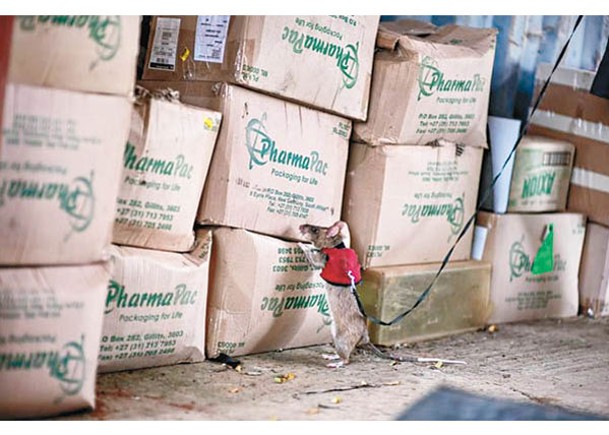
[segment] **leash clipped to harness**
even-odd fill
[[[440,267],[431,282],[418,298],[412,307],[388,322],[383,321],[373,316],[366,314],[358,293],[357,292],[355,280],[353,278],[353,274],[349,269],[348,274],[351,279],[351,290],[355,297],[360,311],[367,319],[376,324],[384,326],[390,326],[400,321],[411,312],[415,309],[426,299],[435,283],[447,264],[456,246],[475,220],[478,213],[481,209],[481,205],[485,203],[499,178],[503,173],[508,163],[512,158],[516,150],[527,130],[534,113],[535,113],[540,102],[544,95],[553,75],[561,61],[568,47],[575,32],[584,16],[579,15],[571,32],[538,96],[519,136],[511,151],[502,166],[499,172],[494,178],[479,202],[475,211],[464,226],[456,240],[443,259]]]
[[[350,270],[347,271],[347,276],[349,277],[350,281],[350,286],[351,292],[355,295],[358,300],[358,305],[360,306],[360,310],[362,310],[362,308],[360,304],[359,303],[359,299],[357,294],[356,285],[356,281],[352,271]]]

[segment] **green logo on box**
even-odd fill
[[[552,194],[554,183],[556,176],[556,172],[552,171],[541,174],[535,175],[525,178],[521,195],[521,198],[525,199],[537,196],[548,196]]]
[[[359,41],[354,44],[347,44],[343,47],[314,36],[302,33],[297,30],[293,30],[288,27],[284,27],[281,38],[291,44],[293,52],[298,54],[302,53],[304,49],[327,57],[336,59],[336,65],[343,75],[343,84],[345,88],[350,89],[354,87],[357,82],[359,71],[359,59],[358,55],[359,47]]]
[[[95,197],[93,185],[93,171],[89,177],[80,176],[73,179],[71,184],[61,183],[47,183],[22,179],[6,180],[0,183],[0,208],[4,206],[6,199],[15,199],[39,201],[44,200],[58,200],[59,208],[69,216],[69,224],[74,232],[83,232],[88,228],[93,219],[95,208]]]
[[[262,115],[261,119],[254,118],[249,121],[246,127],[246,146],[250,157],[249,166],[250,171],[255,166],[263,166],[268,162],[266,156],[275,145],[275,141],[269,136],[264,125],[266,118],[266,113]]]
[[[310,155],[303,155],[295,152],[282,150],[276,146],[276,142],[270,137],[264,124],[266,120],[266,113],[264,113],[260,119],[254,118],[249,121],[246,127],[246,147],[250,156],[249,165],[250,171],[256,166],[264,166],[269,162],[273,163],[305,170],[320,174],[327,175],[328,167],[328,163],[321,159],[319,151],[311,151]]]
[[[359,74],[359,63],[358,56],[359,42],[354,45],[350,44],[346,45],[342,57],[338,60],[337,64],[343,75],[343,85],[348,89],[354,88]]]
[[[464,221],[464,193],[462,196],[455,198],[454,202],[423,204],[404,204],[402,211],[402,216],[406,216],[410,217],[411,222],[416,224],[418,222],[423,218],[429,218],[441,216],[445,216],[448,223],[449,223],[452,235],[457,235],[463,227]]]
[[[60,382],[60,386],[65,395],[70,396],[77,394],[82,389],[86,375],[86,363],[84,351],[84,334],[79,342],[74,341],[66,343],[62,348],[58,363],[51,372],[51,376],[55,378]]]
[[[480,74],[475,74],[472,79],[465,80],[456,78],[452,79],[445,79],[444,74],[439,68],[436,60],[429,56],[425,56],[421,61],[418,78],[419,89],[418,100],[423,96],[427,97],[433,95],[436,91],[441,92],[483,92],[486,79],[480,76]]]
[[[49,351],[38,350],[24,353],[0,353],[0,371],[28,370],[47,369],[50,377],[56,379],[59,383],[61,389],[65,396],[71,396],[75,395],[81,391],[86,377],[86,360],[84,350],[84,342],[85,338],[82,334],[80,341],[71,341],[65,344],[59,351],[55,350]],[[56,400],[60,401],[63,397]]]
[[[19,16],[20,24],[20,29],[24,31],[35,31],[38,26],[50,26],[76,28],[87,28],[89,32],[89,37],[96,45],[96,52],[100,60],[104,61],[108,61],[114,58],[121,44],[121,16]]]
[[[510,277],[510,281],[521,276],[526,272],[530,272],[531,265],[529,257],[526,253],[523,246],[521,241],[517,241],[512,244],[509,255]],[[523,238],[524,241],[524,235]]]
[[[514,242],[510,248],[509,258],[510,274],[510,281],[521,276],[526,273],[530,272],[534,275],[540,275],[548,272],[557,271],[564,271],[566,267],[566,262],[561,260],[559,255],[554,253],[554,224],[548,224],[541,244],[532,262],[523,247],[524,235],[522,236],[521,241]]]

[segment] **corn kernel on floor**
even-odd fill
[[[439,357],[465,360],[468,364],[437,367],[432,364],[392,363],[359,350],[350,365],[340,369],[328,369],[320,354],[332,351],[331,346],[319,346],[240,357],[241,370],[237,371],[217,363],[208,362],[98,375],[96,409],[53,418],[52,420],[372,420],[394,420],[410,406],[440,385],[451,386],[470,392],[492,397],[561,407],[568,410],[596,414],[609,418],[609,318],[593,319],[579,317],[573,319],[553,320],[499,325],[495,333],[484,330],[411,345],[394,350],[395,354]]]

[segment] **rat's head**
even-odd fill
[[[343,242],[347,248],[350,244],[350,236],[348,227],[346,223],[342,221],[338,221],[329,227],[322,227],[306,224],[301,225],[299,228],[302,235],[318,249],[327,248],[333,248]]]

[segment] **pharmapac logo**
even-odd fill
[[[525,250],[523,244],[526,237],[523,235],[519,241],[515,241],[510,247],[509,256],[510,282],[523,276],[529,274],[538,275],[547,272],[562,272],[566,270],[566,260],[562,260],[560,255],[552,252],[541,253],[539,252],[536,254],[538,258],[538,264],[534,267],[535,257],[531,262],[531,258]],[[543,242],[540,251],[543,251]],[[548,254],[550,261],[548,262]]]
[[[37,351],[21,353],[0,353],[0,372],[5,371],[9,372],[17,370],[22,370],[26,371],[43,369],[47,370],[50,377],[57,380],[64,396],[72,396],[77,394],[82,390],[86,377],[86,360],[84,350],[84,342],[85,338],[82,334],[80,341],[71,341],[67,343],[59,350]],[[61,396],[57,401],[63,400]]]
[[[350,89],[354,87],[357,82],[359,73],[359,59],[358,55],[359,47],[359,41],[354,44],[347,44],[342,46],[329,42],[317,37],[284,27],[281,38],[291,44],[293,52],[299,54],[306,50],[325,56],[336,59],[336,66],[341,72],[343,76],[342,82],[345,88]]]
[[[470,79],[445,79],[444,74],[439,68],[436,60],[429,56],[425,56],[422,60],[420,66],[418,80],[419,88],[418,101],[423,97],[428,97],[432,95],[436,92],[483,92],[487,80],[479,75],[481,74],[476,74]]]
[[[95,209],[95,197],[93,185],[93,171],[89,177],[81,176],[74,178],[70,184],[64,183],[46,183],[35,180],[17,179],[0,181],[0,209],[10,200],[57,201],[60,209],[68,215],[71,228],[75,232],[82,232],[86,230],[93,220]]]
[[[88,29],[88,37],[96,44],[96,51],[99,60],[108,61],[114,58],[120,47],[121,43],[121,20],[120,16],[24,16],[19,17],[20,23],[20,29],[24,31],[35,31],[38,26],[49,26],[77,28],[84,28]]]
[[[453,235],[459,234],[463,227],[464,221],[464,194],[456,198],[453,202],[428,204],[404,204],[402,211],[402,216],[408,216],[412,223],[417,223],[423,218],[429,218],[441,216],[444,216],[449,224]]]
[[[328,163],[322,160],[318,151],[311,151],[309,156],[289,151],[283,150],[277,147],[276,143],[269,134],[265,126],[267,116],[265,112],[260,118],[254,118],[249,121],[246,127],[246,147],[250,156],[249,165],[250,170],[257,166],[263,166],[270,162],[286,166],[305,170],[320,174],[327,175],[328,167]]]
[[[510,283],[513,279],[521,277],[525,273],[530,272],[531,268],[531,263],[530,258],[525,251],[521,241],[516,241],[511,245],[510,250],[509,256],[510,278]],[[524,241],[524,235],[522,239]]]
[[[133,292],[127,292],[124,286],[114,280],[109,281],[104,314],[108,314],[116,309],[131,308],[142,308],[146,309],[159,307],[174,306],[196,305],[198,295],[198,291],[188,289],[186,284],[181,283],[177,285],[174,290],[167,291]]]

